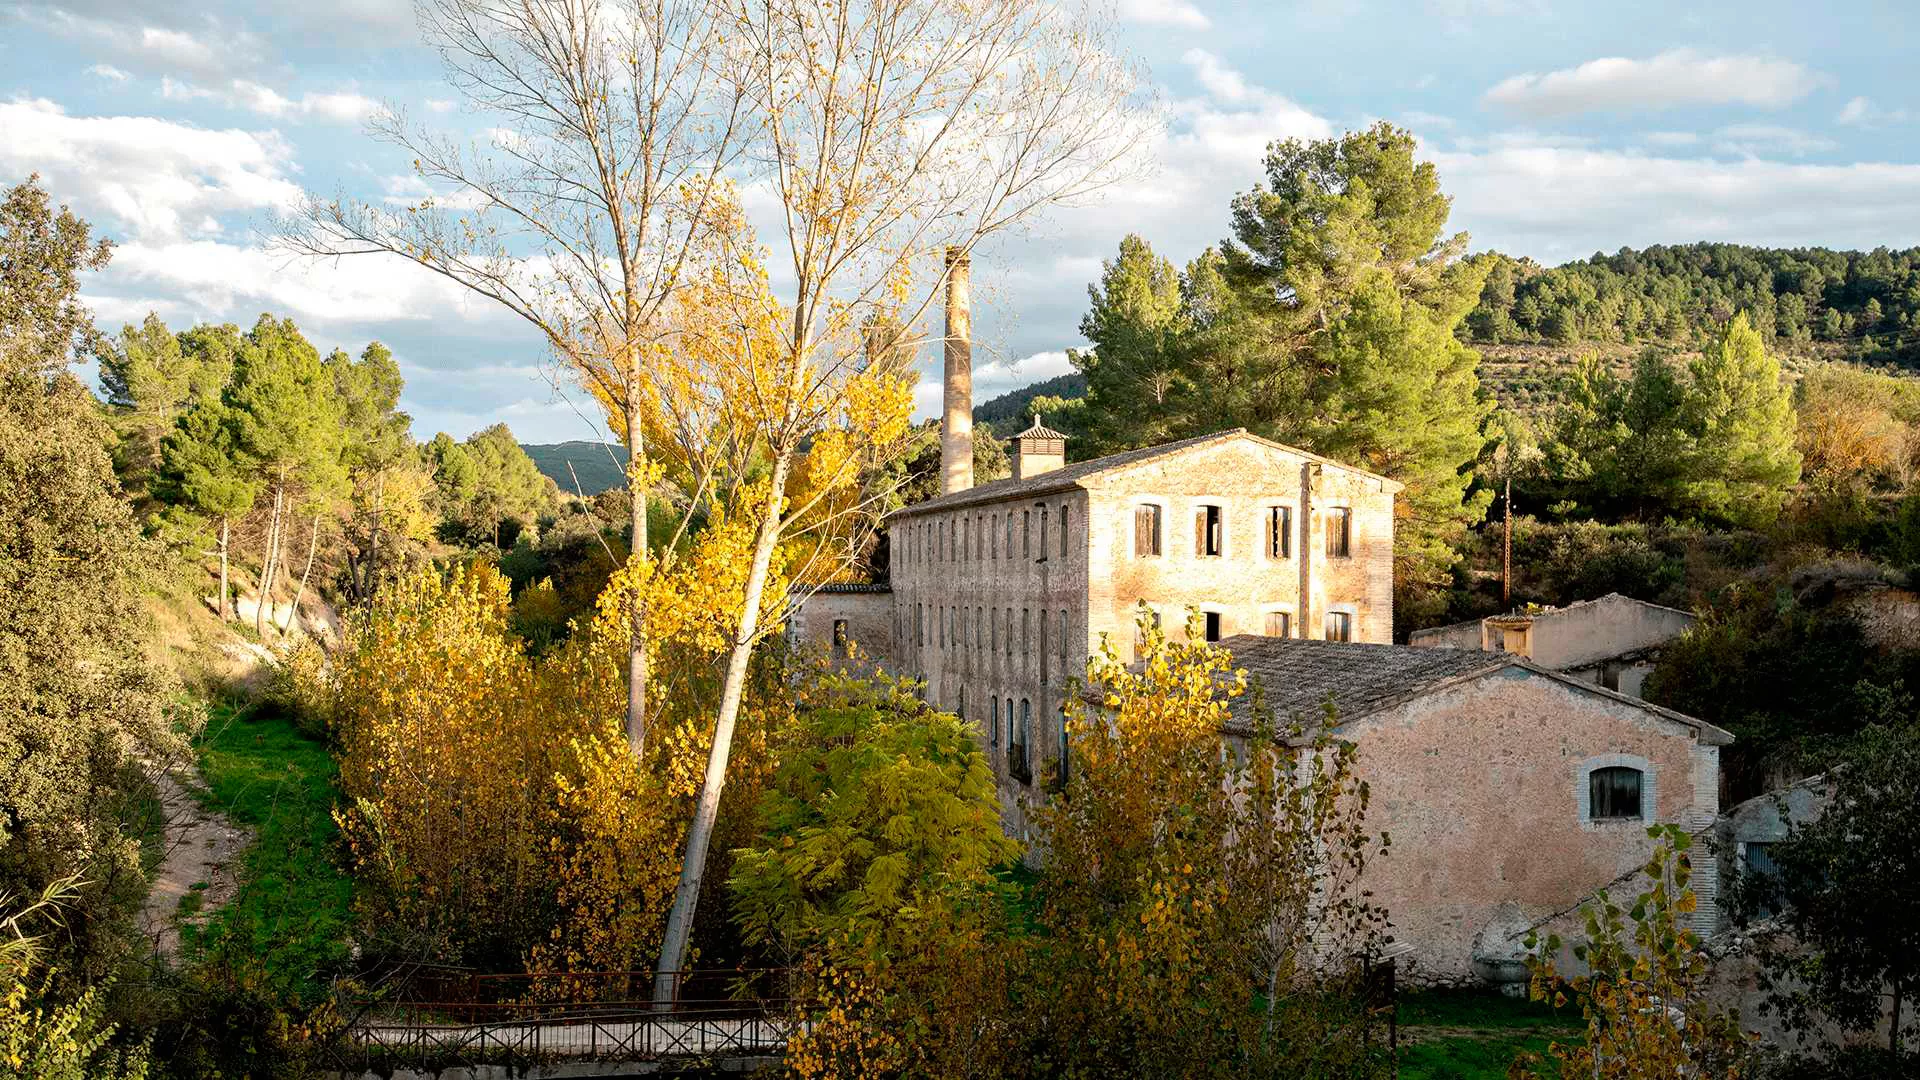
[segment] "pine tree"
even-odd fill
[[[1795,442],[1795,426],[1791,392],[1782,380],[1779,362],[1766,353],[1761,337],[1743,314],[1735,316],[1717,340],[1691,364],[1689,427],[1696,433],[1699,462],[1688,496],[1702,513],[1743,525],[1766,525],[1776,517],[1788,491],[1799,480],[1801,461]]]
[[[218,400],[207,401],[186,414],[163,441],[151,493],[163,502],[186,506],[213,519],[217,524],[217,548],[220,564],[216,610],[222,620],[229,618],[231,531],[232,520],[244,516],[252,507],[257,494],[256,477],[236,447],[226,407]]]
[[[1073,362],[1087,377],[1091,424],[1086,434],[1090,451],[1097,454],[1164,441],[1174,419],[1181,374],[1175,360],[1175,341],[1182,327],[1181,284],[1171,263],[1154,253],[1146,241],[1131,233],[1122,239],[1117,258],[1104,262],[1101,281],[1088,287],[1091,308],[1080,324],[1081,334],[1094,345],[1093,351],[1072,353]]]

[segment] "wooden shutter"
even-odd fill
[[[1207,540],[1208,508],[1202,507],[1196,512],[1195,527],[1195,554],[1200,555],[1208,555]]]

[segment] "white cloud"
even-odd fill
[[[1696,145],[1702,140],[1697,133],[1684,131],[1655,131],[1643,135],[1644,141],[1651,145],[1666,147],[1676,147]]]
[[[92,48],[106,52],[122,64],[147,72],[216,76],[256,65],[265,52],[262,41],[254,34],[225,27],[208,16],[193,31],[150,23],[144,13],[130,20],[85,14],[59,7],[22,5],[13,9],[12,14],[25,23],[69,39],[85,42]]]
[[[87,69],[88,73],[105,80],[116,83],[123,83],[129,80],[130,75],[126,72],[107,64],[96,64]]]
[[[1737,124],[1722,127],[1715,132],[1715,148],[1721,152],[1752,156],[1771,153],[1799,157],[1834,149],[1837,144],[1830,140],[1788,127],[1763,124]]]
[[[1744,159],[1679,158],[1613,150],[1513,146],[1485,153],[1433,153],[1446,190],[1455,198],[1452,227],[1472,230],[1476,249],[1490,247],[1554,262],[1621,247],[1713,240],[1780,246],[1874,247],[1920,245],[1920,165],[1872,163],[1835,165]]]
[[[444,114],[452,111],[458,105],[455,101],[443,99],[433,99],[429,98],[424,103],[427,109],[435,114]]]
[[[1184,29],[1203,30],[1211,27],[1211,20],[1193,4],[1183,0],[1120,0],[1119,13],[1123,20],[1143,25],[1172,27]]]
[[[1398,114],[1396,121],[1410,128],[1426,128],[1450,130],[1456,127],[1456,122],[1448,117],[1418,110],[1407,110]]]
[[[149,117],[75,117],[48,100],[34,99],[0,103],[0,174],[42,173],[57,198],[71,201],[84,216],[107,219],[134,237],[165,240],[218,229],[216,215],[287,208],[297,201],[301,189],[289,177],[293,169],[290,147],[274,133],[206,129]]]
[[[295,119],[311,117],[342,123],[360,123],[384,111],[385,107],[380,102],[352,91],[340,91],[324,93],[306,92],[298,99],[292,99],[265,85],[251,80],[233,78],[220,89],[212,89],[178,81],[168,77],[162,79],[161,92],[163,98],[185,101],[212,98],[232,108],[278,119]]]
[[[1195,78],[1206,92],[1217,100],[1232,103],[1242,102],[1250,96],[1250,90],[1242,75],[1214,54],[1199,48],[1191,48],[1183,54],[1182,61],[1193,69]]]
[[[1838,123],[1856,127],[1869,128],[1906,122],[1910,116],[1905,108],[1883,109],[1866,97],[1856,96],[1848,101],[1836,118]]]
[[[1536,117],[1566,116],[1589,111],[1629,111],[1691,105],[1747,105],[1777,109],[1800,99],[1828,81],[1826,77],[1792,61],[1749,55],[1708,56],[1691,49],[1676,49],[1642,60],[1619,57],[1597,59],[1573,68],[1542,74],[1520,74],[1501,81],[1483,94],[1484,102],[1524,115]]]

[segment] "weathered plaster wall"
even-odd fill
[[[1417,946],[1413,967],[1423,981],[1471,981],[1474,941],[1502,904],[1515,904],[1526,922],[1546,919],[1641,864],[1652,850],[1645,828],[1653,822],[1675,823],[1695,831],[1710,824],[1717,808],[1718,748],[1699,745],[1691,729],[1633,705],[1567,686],[1549,677],[1515,667],[1448,687],[1347,725],[1341,733],[1359,745],[1358,768],[1370,784],[1369,829],[1391,834],[1391,850],[1368,868],[1365,881],[1390,913],[1396,937]],[[1587,771],[1605,764],[1634,764],[1648,772],[1644,821],[1585,821]],[[1701,929],[1712,929],[1718,887],[1709,866],[1700,868],[1695,884],[1701,898]]]
[[[1538,615],[1531,634],[1531,659],[1545,667],[1560,669],[1585,665],[1601,659],[1655,647],[1683,634],[1696,620],[1689,613],[1623,598],[1610,597]]]
[[[894,655],[893,616],[894,597],[887,591],[822,591],[814,594],[796,608],[789,620],[788,633],[794,644],[807,653],[840,661],[858,655],[862,668],[893,667],[888,659]],[[836,621],[844,621],[848,640],[845,647],[834,642],[833,630]]]
[[[1090,562],[1096,569],[1088,601],[1094,635],[1111,633],[1124,656],[1132,647],[1135,605],[1144,599],[1171,629],[1183,626],[1188,605],[1222,614],[1222,636],[1244,633],[1265,634],[1268,611],[1288,612],[1293,637],[1321,638],[1329,609],[1353,614],[1353,641],[1391,642],[1393,492],[1373,478],[1251,440],[1222,443],[1104,475],[1091,482],[1095,523]],[[1134,509],[1148,503],[1162,507],[1165,534],[1160,556],[1138,556],[1134,551]],[[1225,553],[1216,557],[1196,554],[1195,516],[1203,504],[1224,509]],[[1289,558],[1269,558],[1266,537],[1268,507],[1291,507],[1294,533]],[[1327,512],[1337,506],[1353,510],[1350,557],[1326,556]]]

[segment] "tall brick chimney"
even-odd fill
[[[947,272],[945,306],[944,393],[941,435],[942,494],[967,490],[973,486],[973,463],[970,295],[970,259],[965,249],[948,248],[946,259]]]

